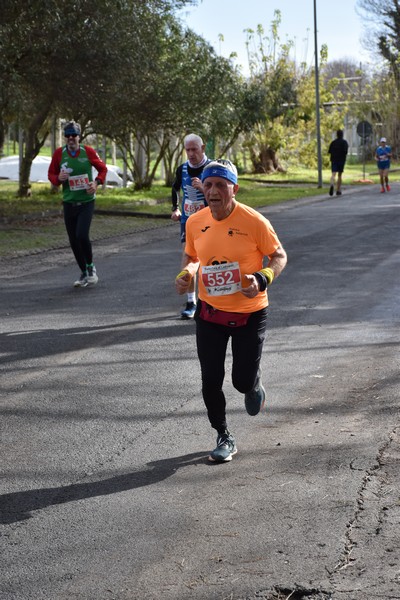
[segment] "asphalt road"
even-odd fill
[[[392,600],[400,598],[399,338],[400,334],[400,184],[394,183],[391,194],[379,194],[377,186],[345,190],[342,197],[321,196],[261,210],[274,225],[289,255],[288,267],[271,288],[269,331],[262,364],[269,405],[262,415],[250,418],[244,410],[243,397],[231,387],[228,354],[226,384],[229,425],[237,440],[238,453],[230,464],[209,464],[206,453],[215,446],[215,432],[209,427],[202,401],[193,323],[178,320],[183,300],[175,295],[173,283],[181,253],[177,225],[95,244],[95,255],[100,281],[93,289],[72,289],[77,272],[69,251],[58,251],[0,262],[1,478],[1,600],[303,600]]]

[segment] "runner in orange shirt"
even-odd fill
[[[238,190],[236,167],[229,161],[219,160],[207,164],[202,173],[203,188],[208,207],[190,216],[186,225],[186,242],[183,269],[176,278],[176,289],[179,294],[185,294],[193,277],[199,271],[199,298],[195,316],[197,349],[202,375],[202,392],[211,426],[217,431],[217,447],[210,453],[209,460],[221,462],[230,461],[237,450],[235,439],[228,428],[226,417],[226,402],[223,387],[225,371],[225,359],[228,340],[232,339],[232,381],[235,388],[245,395],[245,406],[249,415],[257,415],[263,406],[265,399],[265,390],[261,381],[260,363],[265,336],[268,301],[267,288],[279,275],[287,263],[287,256],[270,222],[256,211],[238,202],[235,197]],[[262,267],[267,256],[266,267]]]

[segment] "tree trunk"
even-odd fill
[[[183,140],[177,136],[173,136],[166,147],[163,155],[163,159],[165,172],[164,183],[166,187],[171,187],[175,179],[176,170],[181,162],[184,162],[183,153]]]
[[[280,163],[279,159],[276,152],[272,147],[268,146],[262,146],[260,151],[257,155],[252,147],[250,150],[251,159],[253,166],[253,172],[257,174],[257,173],[270,174],[276,172],[285,172],[285,170]]]
[[[0,119],[0,159],[4,154],[5,134],[5,127],[4,123],[2,119]]]
[[[40,140],[39,137],[39,133],[44,125],[49,113],[49,107],[44,107],[42,111],[33,116],[28,126],[24,131],[24,138],[25,144],[20,161],[19,176],[19,186],[17,196],[22,198],[31,195],[30,173],[31,171],[32,162],[38,154],[46,139],[49,133],[49,127],[44,133]]]
[[[20,163],[19,182],[18,197],[27,197],[31,196],[31,184],[29,180],[32,162],[33,161],[24,157],[21,164]]]

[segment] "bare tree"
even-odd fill
[[[385,61],[389,64],[396,81],[398,85],[400,82],[400,3],[398,0],[386,0],[384,3],[379,0],[358,0],[357,7],[360,15],[366,23],[366,29],[367,33],[364,44],[368,50],[378,52]]]

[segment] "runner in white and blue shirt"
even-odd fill
[[[387,141],[385,137],[380,138],[380,144],[377,148],[375,154],[375,160],[377,161],[377,165],[380,177],[381,189],[381,194],[388,190],[388,193],[391,189],[389,183],[388,175],[390,167],[390,160],[392,155],[392,151],[391,147],[385,142]]]
[[[186,222],[190,215],[204,208],[207,204],[203,192],[203,186],[200,178],[204,168],[210,161],[205,154],[205,145],[201,137],[195,134],[188,134],[184,140],[184,145],[188,160],[178,167],[172,187],[172,210],[171,219],[175,221],[180,221],[180,238],[184,252],[186,237]],[[186,306],[181,313],[181,319],[193,319],[196,308],[196,281],[194,277],[187,295],[187,301]],[[179,209],[179,202],[181,199],[181,206]]]

